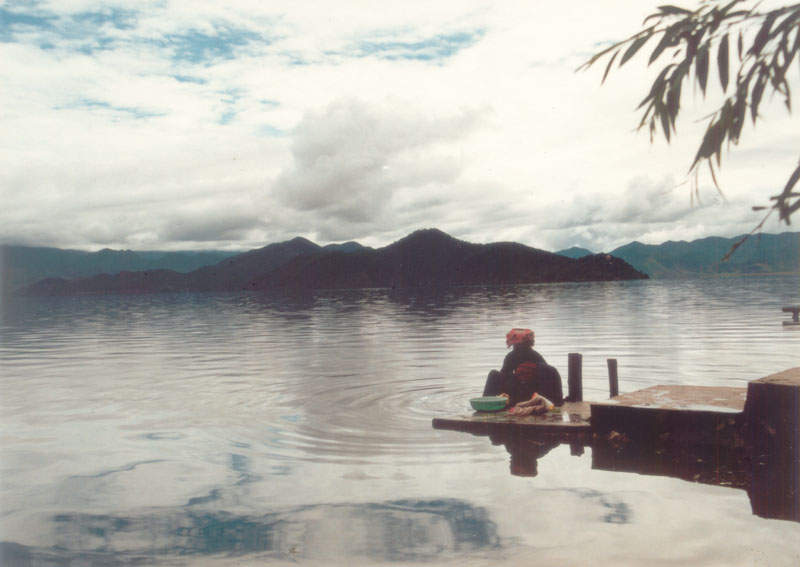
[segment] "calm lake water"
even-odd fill
[[[508,449],[483,437],[431,428],[432,418],[465,412],[470,397],[480,393],[487,371],[502,364],[505,332],[512,326],[532,327],[536,333],[536,349],[560,370],[566,386],[568,352],[582,352],[585,400],[608,398],[606,358],[618,359],[621,393],[659,384],[745,386],[749,380],[800,365],[800,330],[783,328],[781,306],[800,303],[800,280],[796,277],[741,277],[701,280],[541,285],[402,294],[379,289],[302,295],[194,294],[59,298],[19,298],[3,304],[0,325],[0,537],[5,565],[147,565],[359,564],[514,565],[527,564],[598,565],[800,565],[800,523],[755,516],[746,490],[661,476],[596,470],[589,447],[579,456],[566,444],[543,451],[532,476],[513,476]]]

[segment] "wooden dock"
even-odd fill
[[[645,421],[651,421],[660,434],[664,432],[664,427],[682,421],[695,424],[705,419],[711,428],[743,411],[747,392],[745,388],[684,386],[655,386],[644,390],[618,396],[602,402],[569,402],[543,415],[518,417],[508,411],[494,412],[467,412],[463,414],[434,419],[432,424],[435,429],[461,431],[481,435],[497,434],[515,430],[526,435],[572,438],[584,436],[588,439],[594,433],[608,434],[612,431],[643,431]]]
[[[718,442],[724,434],[744,434],[743,429],[758,424],[767,431],[786,430],[783,438],[797,434],[800,411],[800,368],[795,368],[748,383],[748,388],[675,385],[659,385],[596,402],[568,402],[544,415],[518,417],[507,411],[490,413],[465,410],[462,414],[434,418],[431,425],[436,429],[468,432],[477,435],[512,434],[533,437],[563,438],[563,442],[573,442],[578,438],[590,439],[615,434],[640,441],[650,441],[669,437],[684,442]]]

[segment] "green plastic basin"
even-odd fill
[[[492,396],[488,397],[479,397],[470,399],[470,403],[474,410],[485,412],[491,412],[503,410],[506,406],[507,400],[505,397],[497,396]]]

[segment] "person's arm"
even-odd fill
[[[511,353],[509,352],[503,360],[503,365],[500,369],[500,373],[501,372],[507,376],[511,376],[514,370],[511,366]]]
[[[512,351],[507,354],[504,359],[502,367],[500,372],[507,376],[511,376],[516,369],[516,365],[514,359],[515,357],[513,356],[514,352]]]
[[[543,374],[542,377],[542,384],[546,393],[542,393],[557,406],[562,406],[564,402],[562,383],[560,374],[556,368],[546,364],[542,367]]]

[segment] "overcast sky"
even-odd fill
[[[644,56],[634,59],[600,86],[605,64],[580,73],[575,70],[600,48],[634,33],[662,1],[633,0],[552,2],[475,0],[421,1],[131,0],[0,0],[0,242],[85,249],[249,249],[301,235],[321,244],[354,240],[370,246],[383,246],[419,228],[436,227],[471,243],[510,240],[552,251],[576,245],[603,252],[634,240],[651,243],[748,233],[762,218],[750,209],[779,193],[797,162],[800,124],[776,99],[764,110],[765,122],[745,127],[742,143],[723,156],[721,200],[707,175],[701,175],[699,203],[684,178],[696,151],[710,106],[686,87],[685,116],[671,145],[634,130],[640,118],[635,109],[653,79]],[[766,233],[794,229],[770,220]],[[719,86],[712,72],[711,102],[718,100]]]

